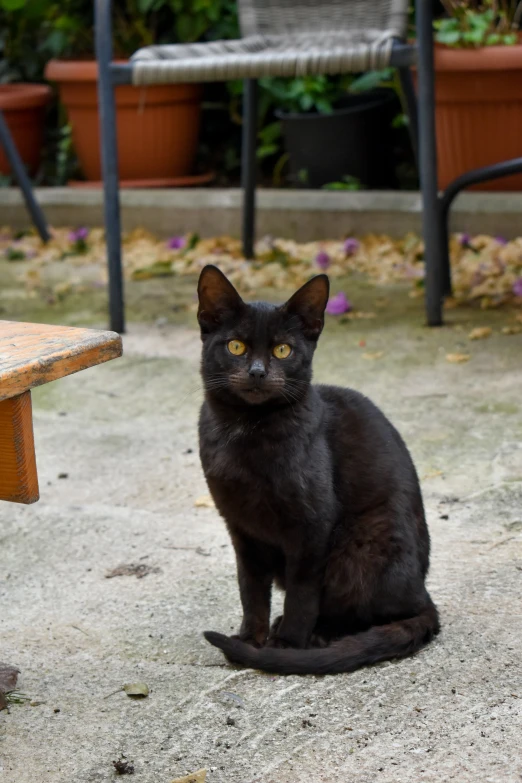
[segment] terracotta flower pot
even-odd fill
[[[43,141],[45,114],[45,109],[51,94],[50,88],[46,85],[22,83],[0,85],[0,106],[21,158],[25,165],[30,175],[34,174],[39,166]],[[0,145],[0,174],[5,175],[10,174],[11,170],[2,148]]]
[[[197,149],[202,89],[197,83],[140,87],[128,85],[115,87],[120,180],[149,180],[182,177],[191,173]],[[72,129],[73,142],[84,174],[88,180],[101,180],[101,174],[97,85],[97,62],[65,61],[51,60],[47,65],[45,73],[47,80],[58,82],[61,101],[65,106]]]
[[[522,44],[510,46],[495,46],[465,50],[437,46],[435,50],[436,85],[436,111],[439,187],[444,188],[456,177],[468,170],[522,156]],[[477,185],[472,189],[504,191],[522,190],[522,173]]]

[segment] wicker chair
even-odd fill
[[[256,78],[267,76],[293,77],[308,74],[337,74],[362,71],[392,66],[398,68],[409,112],[412,143],[418,155],[423,201],[423,229],[426,248],[426,298],[427,320],[430,325],[441,325],[443,294],[449,290],[449,263],[444,249],[437,189],[435,134],[431,0],[417,0],[417,32],[418,48],[405,42],[408,0],[252,0],[238,0],[242,39],[193,44],[151,46],[138,50],[127,65],[112,62],[111,0],[95,0],[97,54],[99,66],[99,95],[105,203],[105,216],[108,250],[111,329],[124,332],[124,319],[114,86],[131,83],[137,85],[198,81],[217,81],[241,78],[245,80],[242,168],[242,182],[244,193],[243,240],[245,257],[253,256],[255,205]],[[419,115],[409,67],[416,62],[418,69]]]

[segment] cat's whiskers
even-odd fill
[[[175,405],[181,405],[190,397],[200,392],[204,392],[208,389],[221,388],[220,383],[224,388],[227,384],[227,375],[224,373],[211,377],[189,388],[187,392],[180,398],[176,401]]]

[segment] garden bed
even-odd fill
[[[125,236],[123,242],[123,262],[125,278],[136,281],[154,278],[196,276],[206,263],[217,264],[247,296],[255,296],[260,289],[288,290],[300,286],[315,273],[326,271],[333,281],[355,276],[364,278],[376,286],[407,282],[412,298],[424,296],[424,247],[420,236],[410,232],[398,240],[377,233],[304,243],[268,235],[256,243],[256,261],[247,261],[243,258],[240,240],[225,235],[203,239],[194,233],[175,235],[164,241],[143,229],[137,229]],[[103,229],[82,227],[74,230],[63,228],[52,229],[52,240],[45,246],[33,231],[20,235],[5,227],[0,234],[0,252],[9,263],[25,262],[21,280],[31,292],[43,287],[49,289],[49,271],[52,267],[53,293],[61,297],[90,286],[104,287],[107,280],[106,251]],[[451,238],[451,257],[454,297],[448,305],[476,304],[485,309],[508,305],[522,306],[522,237],[510,241],[500,236],[457,234]],[[64,261],[74,270],[73,276],[60,266]],[[352,311],[349,303],[336,315]]]

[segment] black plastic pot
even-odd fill
[[[376,90],[371,92],[346,97],[341,106],[329,114],[307,113],[299,114],[276,111],[276,116],[281,120],[286,147],[290,161],[290,173],[293,184],[300,187],[319,188],[328,183],[341,182],[345,176],[357,178],[364,189],[388,189],[397,185],[393,155],[393,136],[392,121],[398,110],[398,102],[394,92],[387,90]]]

